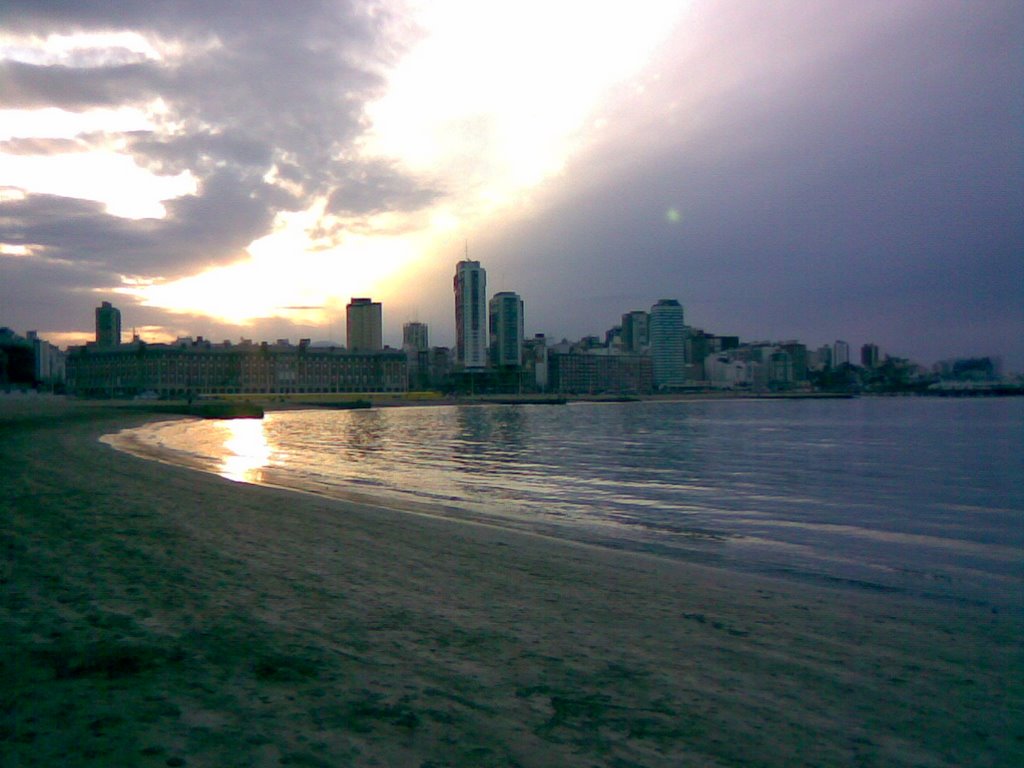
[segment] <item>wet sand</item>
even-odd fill
[[[0,763],[6,766],[793,766],[1012,766],[1024,764],[1024,622],[1019,612],[850,589],[826,589],[541,538],[522,533],[248,485],[128,456],[97,442],[97,436],[153,417],[105,407],[0,400]]]

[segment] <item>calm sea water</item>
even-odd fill
[[[264,420],[166,422],[110,438],[120,448],[156,447],[165,460],[183,463],[241,481],[277,485],[430,513],[475,519],[613,547],[639,549],[725,567],[1020,608],[1024,598],[1024,399],[864,399],[842,400],[652,402],[555,406],[448,406],[348,411],[313,410],[269,413]]]

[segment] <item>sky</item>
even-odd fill
[[[0,324],[65,345],[92,340],[94,307],[106,299],[122,310],[124,327],[153,342],[197,334],[214,339],[344,340],[344,305],[356,296],[383,301],[385,343],[400,345],[403,322],[427,322],[433,345],[454,343],[453,267],[466,253],[487,269],[489,293],[516,290],[525,301],[526,331],[558,339],[605,333],[626,312],[676,297],[692,326],[749,340],[799,340],[813,347],[840,339],[926,364],[952,357],[999,355],[1008,371],[1024,371],[1024,8],[1018,0],[863,0],[599,3],[558,0],[390,2],[176,0],[165,2],[6,0],[0,12]]]

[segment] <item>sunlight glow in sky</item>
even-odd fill
[[[184,314],[209,315],[243,327],[256,318],[272,315],[292,319],[304,325],[328,326],[343,312],[350,295],[339,291],[338,286],[355,286],[353,296],[366,294],[378,297],[387,292],[387,280],[405,265],[418,258],[416,238],[349,235],[340,246],[319,250],[307,249],[309,242],[308,230],[301,221],[316,216],[307,212],[300,215],[279,215],[281,226],[278,231],[252,243],[248,248],[248,257],[228,266],[213,268],[179,280],[123,285],[116,292],[138,298],[144,305],[165,308]]]
[[[388,276],[421,257],[433,231],[445,236],[517,201],[534,186],[559,172],[604,95],[641,66],[679,15],[685,3],[650,3],[626,15],[588,3],[509,3],[502,7],[460,2],[437,2],[418,5],[414,22],[427,34],[390,75],[386,96],[367,109],[372,126],[361,147],[365,156],[396,159],[411,170],[437,178],[455,198],[415,221],[384,214],[366,223],[381,234],[344,235],[326,251],[310,238],[321,204],[298,215],[279,214],[274,233],[252,243],[236,263],[168,282],[121,286],[118,292],[139,297],[145,304],[183,313],[206,314],[237,325],[267,315],[290,315],[287,306],[344,304],[349,294],[384,293]],[[0,179],[27,191],[100,201],[111,215],[132,218],[164,216],[163,201],[197,192],[197,181],[188,170],[174,176],[157,176],[109,146],[82,147],[80,151],[50,155],[0,154]],[[162,58],[168,47],[131,32],[51,36],[45,39],[3,39],[0,49],[11,59],[35,63],[91,62],[96,64]],[[154,129],[157,107],[75,112],[58,109],[0,111],[5,137],[71,138],[103,130],[109,133]],[[414,228],[404,236],[386,230]],[[289,181],[274,179],[287,190]]]
[[[190,314],[207,314],[237,325],[265,316],[295,317],[289,306],[320,305],[325,310],[301,313],[305,322],[324,323],[355,294],[391,299],[388,278],[430,254],[432,239],[469,231],[485,217],[522,202],[532,188],[560,171],[569,154],[582,142],[603,97],[642,66],[688,4],[679,2],[648,3],[626,15],[588,3],[508,3],[501,7],[461,2],[430,2],[417,6],[416,22],[427,34],[390,75],[386,95],[366,109],[372,126],[360,146],[365,157],[395,159],[410,170],[438,179],[451,198],[425,215],[382,214],[362,222],[368,234],[343,234],[326,250],[310,235],[318,223],[330,223],[320,201],[304,213],[278,215],[274,233],[252,243],[237,263],[172,281],[120,289],[147,305]],[[181,190],[189,179],[175,179]],[[289,183],[270,174],[285,189]]]
[[[418,20],[430,32],[390,76],[387,96],[367,109],[373,126],[365,148],[372,153],[399,157],[412,168],[427,172],[444,172],[447,182],[461,186],[468,213],[486,213],[515,201],[517,195],[561,171],[568,156],[588,139],[584,133],[612,88],[642,68],[655,48],[680,18],[685,2],[642,3],[625,14],[617,6],[580,2],[528,2],[503,5],[456,2],[423,3]]]
[[[0,176],[4,182],[29,192],[58,195],[101,202],[111,215],[127,218],[161,218],[166,214],[162,201],[197,192],[197,182],[190,172],[185,171],[175,176],[158,176],[139,167],[130,156],[110,150],[92,151],[44,156],[0,156]]]
[[[452,343],[451,269],[465,249],[488,266],[489,289],[520,291],[527,305],[527,331],[572,336],[601,332],[623,312],[675,295],[708,331],[829,342],[851,331],[894,350],[908,337],[927,355],[951,344],[962,353],[983,354],[1020,344],[1021,156],[1023,10],[1010,0],[965,5],[954,0],[772,1],[665,0],[628,4],[538,0],[354,0],[262,6],[259,15],[239,3],[44,3],[8,0],[0,44],[0,322],[69,340],[87,333],[95,304],[119,296],[126,322],[156,340],[180,335],[343,338],[344,305],[355,295],[384,301],[385,341],[394,345],[402,320],[429,322],[433,343]]]

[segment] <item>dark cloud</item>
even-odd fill
[[[90,265],[101,267],[106,274],[118,271],[109,267],[112,260],[121,261],[119,256],[110,256],[115,242],[119,251],[136,252],[144,248],[148,238],[145,229],[153,229],[152,221],[134,222],[107,215],[101,203],[49,195],[29,195],[21,199],[0,201],[0,232],[5,243],[35,247],[49,260],[74,262],[82,267]]]
[[[371,162],[350,164],[328,202],[328,211],[337,214],[367,214],[388,211],[406,212],[422,209],[440,197],[441,193],[403,172],[393,163],[375,161]]]
[[[258,138],[236,132],[228,133],[214,133],[209,130],[201,130],[189,134],[164,137],[152,131],[128,132],[126,136],[131,151],[144,166],[155,173],[165,175],[174,175],[191,170],[205,172],[225,163],[232,167],[262,170],[269,168],[273,161],[274,148]]]
[[[110,141],[123,140],[138,163],[156,174],[175,175],[188,171],[200,182],[197,194],[168,202],[166,220],[125,221],[107,215],[95,205],[36,196],[6,206],[0,241],[38,245],[62,258],[99,264],[125,274],[179,276],[202,266],[235,262],[251,241],[269,233],[277,211],[305,208],[319,195],[328,196],[349,214],[373,213],[393,204],[406,211],[429,203],[437,194],[393,165],[364,167],[349,159],[353,141],[365,131],[364,105],[383,91],[383,73],[401,50],[401,40],[393,39],[394,17],[382,4],[329,2],[172,3],[16,2],[5,4],[4,29],[39,34],[128,29],[161,39],[171,52],[166,59],[126,62],[127,53],[77,61],[80,66],[9,61],[0,64],[5,106],[29,107],[56,106],[71,110],[142,105],[159,96],[167,111],[157,129],[105,137]],[[23,140],[16,137],[4,148],[25,153],[80,148],[63,140]]]
[[[50,195],[29,195],[22,199],[0,201],[0,240],[9,244],[36,247],[48,258],[98,267],[97,278],[107,279],[109,274],[179,277],[233,256],[238,259],[247,245],[268,230],[273,220],[274,208],[259,197],[264,188],[258,182],[242,177],[233,170],[223,169],[204,181],[199,196],[187,196],[167,202],[168,215],[162,219],[130,220],[107,214],[102,204]],[[88,282],[98,287],[104,283]]]
[[[873,339],[889,350],[932,360],[945,355],[1000,352],[1024,368],[1024,187],[1020,161],[1024,155],[1024,64],[1019,55],[1024,13],[1015,3],[816,6],[799,3],[720,8],[725,17],[699,16],[690,22],[706,32],[702,48],[674,53],[661,79],[609,117],[610,130],[628,123],[632,142],[616,139],[577,158],[564,174],[569,181],[539,206],[543,213],[477,237],[475,254],[526,296],[528,326],[560,336],[602,331],[624,312],[672,295],[683,301],[689,323],[750,338],[800,338],[812,345],[844,337],[857,344]]]
[[[0,62],[0,81],[4,83],[3,102],[5,107],[26,109],[57,107],[71,111],[80,111],[95,107],[109,107],[141,101],[159,94],[159,70],[149,63],[107,67],[93,67],[81,68],[62,65],[39,65],[12,61]]]
[[[0,317],[4,318],[3,324],[11,326],[20,333],[30,330],[51,331],[64,331],[72,329],[88,329],[92,321],[92,309],[100,302],[90,290],[116,281],[117,275],[103,272],[90,265],[83,265],[30,257],[12,257],[0,255]]]
[[[630,96],[631,81],[605,113],[605,137],[579,147],[561,177],[534,192],[529,216],[488,222],[476,232],[458,234],[428,275],[415,274],[415,298],[384,309],[391,334],[416,312],[438,344],[452,341],[451,271],[469,234],[471,256],[485,262],[493,289],[519,290],[526,300],[528,331],[571,336],[604,331],[624,312],[672,295],[682,300],[692,324],[749,338],[799,338],[813,345],[841,338],[928,360],[955,354],[1004,353],[1010,368],[1024,369],[1024,59],[1024,7],[1018,2],[782,2],[764,3],[699,3],[672,35],[642,93]],[[199,194],[170,202],[165,220],[129,221],[110,216],[97,204],[36,195],[0,202],[0,242],[41,246],[46,258],[2,258],[4,312],[24,297],[54,296],[70,327],[80,327],[98,296],[90,290],[114,284],[119,274],[174,276],[237,259],[249,242],[269,232],[276,212],[300,209],[321,194],[337,217],[314,234],[328,238],[366,229],[365,218],[383,210],[415,212],[448,194],[441,184],[386,161],[365,163],[352,150],[367,127],[364,106],[382,93],[386,73],[413,35],[391,3],[177,1],[160,3],[10,1],[0,10],[0,25],[11,34],[133,29],[182,46],[184,56],[144,61],[122,51],[94,60],[75,56],[57,66],[7,62],[0,74],[5,105],[119,106],[164,99],[166,127],[118,136],[80,137],[79,142],[124,140],[139,164],[163,175],[190,171],[200,182]],[[131,323],[186,326],[207,336],[238,337],[230,328],[136,306]],[[264,321],[241,333],[255,338],[322,334],[281,321]],[[77,145],[13,139],[2,150],[44,155]]]

